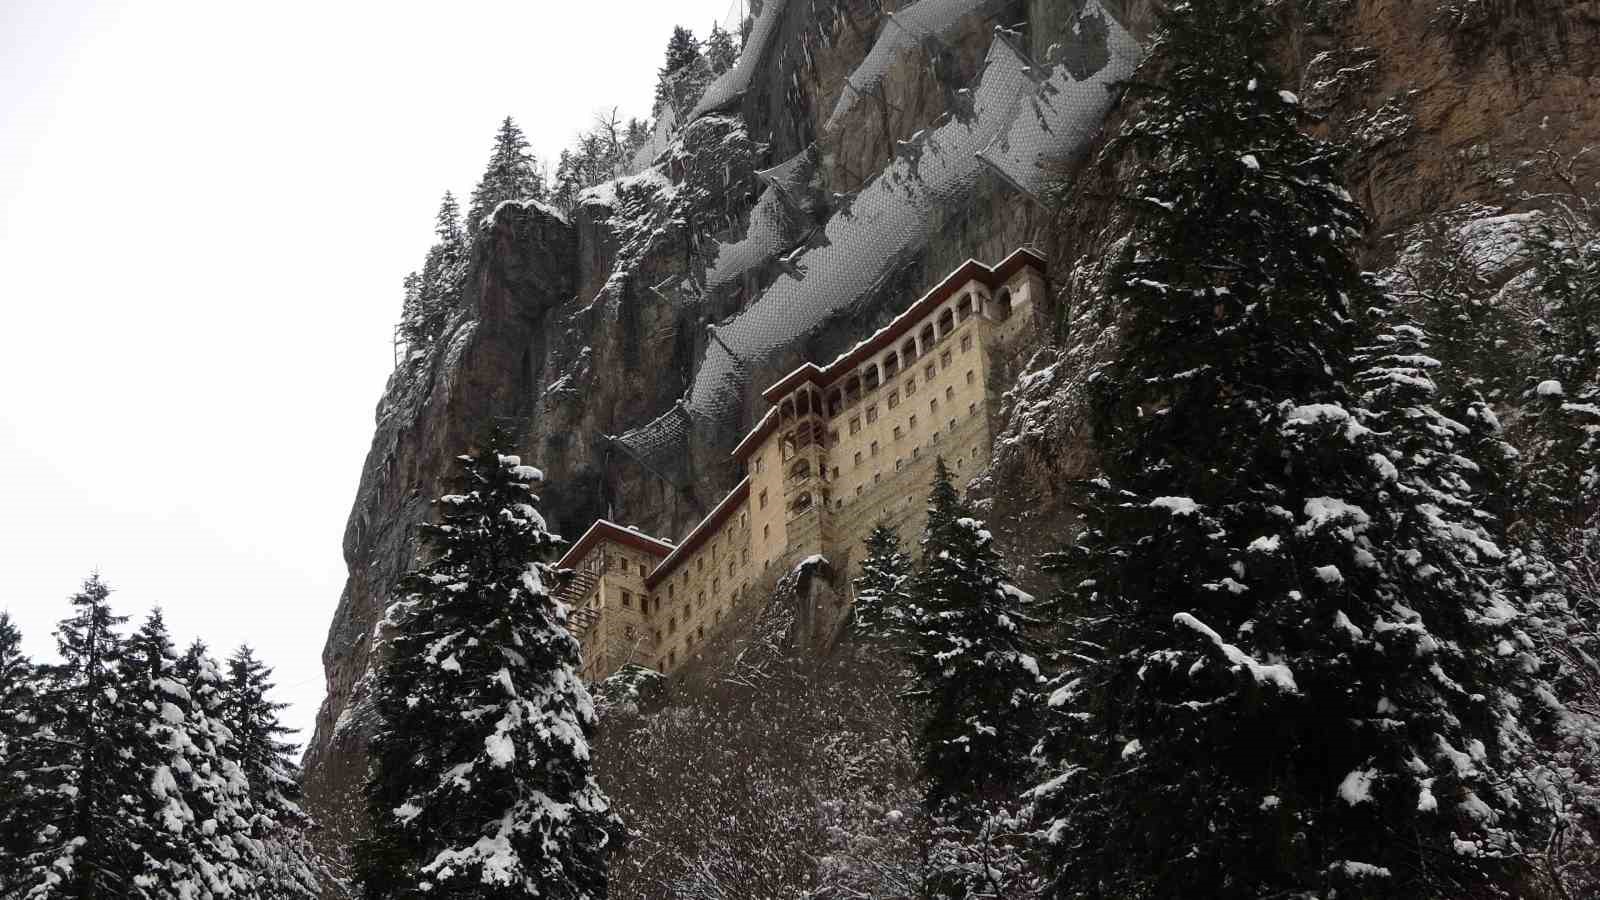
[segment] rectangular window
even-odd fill
[[[704,556],[696,559],[696,571],[703,571],[705,561]]]
[[[770,525],[763,525],[763,541],[770,539]]]
[[[877,405],[870,405],[866,411],[866,420],[868,424],[876,422],[878,415]]]
[[[899,441],[902,437],[902,428],[899,426],[894,426],[893,431],[893,439]]]
[[[856,496],[861,496],[864,490],[864,485],[856,485],[855,492]]]
[[[668,662],[669,667],[675,666],[675,650],[669,651]]]
[[[913,415],[909,417],[908,426],[910,430],[915,430],[917,426],[917,417]]]
[[[839,467],[835,466],[832,471],[832,476],[834,480],[838,480],[840,476],[840,471]]]
[[[623,608],[632,608],[632,596],[630,592],[626,590],[621,590],[621,600]]]
[[[887,400],[887,404],[888,408],[893,409],[897,407],[899,403],[899,396],[898,389],[889,393]]]
[[[840,432],[836,429],[831,429],[828,433],[828,446],[832,446],[837,445],[840,439]]]
[[[913,447],[913,458],[919,458],[920,454],[920,447]]]
[[[969,415],[972,415],[976,413],[976,406],[975,402],[971,402],[973,403],[969,403]]]
[[[930,412],[937,415],[938,409],[938,398],[930,398]]]
[[[857,434],[860,430],[861,426],[861,422],[859,417],[853,417],[849,423],[849,433],[852,435]]]
[[[972,345],[972,339],[970,334],[962,335],[960,347],[962,352],[966,352],[969,351]]]
[[[768,504],[768,494],[766,490],[762,490],[758,499],[759,501],[759,509],[765,509]]]
[[[874,473],[873,480],[874,484],[878,484],[881,479],[881,473]]]
[[[764,462],[763,457],[757,456],[754,461],[754,472],[759,475],[763,470]]]
[[[951,362],[952,357],[951,352],[947,349],[941,353],[940,360],[940,364],[942,368],[948,368]]]
[[[870,456],[876,457],[879,452],[879,444],[876,440],[870,443]]]
[[[673,598],[675,589],[673,585],[669,583],[667,587],[667,596],[669,600]]]
[[[949,429],[953,432],[956,426],[957,420],[953,418],[949,420]]]
[[[945,397],[947,401],[952,401],[954,394],[953,387],[946,387]]]
[[[750,557],[749,550],[748,548],[744,548],[742,551],[741,561],[743,565],[748,565]]]
[[[861,451],[856,451],[854,454],[854,465],[858,467],[861,465],[863,457]]]
[[[674,617],[669,619],[668,628],[668,634],[674,634],[676,629],[676,618]]]
[[[966,383],[970,385],[975,383],[975,374],[973,370],[968,370],[965,375]]]
[[[904,463],[904,459],[897,459],[895,462],[895,468],[897,472],[902,469]]]
[[[696,633],[697,638],[703,642],[705,638],[705,631],[703,625],[697,626]]]
[[[728,562],[727,570],[730,577],[734,574],[737,561],[731,558]]]
[[[937,369],[934,364],[930,363],[925,367],[924,374],[926,380],[932,380],[936,377]]]

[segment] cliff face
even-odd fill
[[[1036,189],[1042,162],[1077,150],[1111,101],[1103,82],[1129,70],[1138,47],[1100,4],[1039,0],[933,0],[896,4],[870,0],[767,0],[738,67],[718,81],[637,174],[587,191],[569,218],[534,204],[501,206],[475,246],[461,308],[433,346],[415,348],[387,386],[343,545],[350,573],[323,651],[328,690],[306,758],[309,800],[333,845],[344,845],[358,827],[368,721],[363,701],[371,632],[394,582],[415,559],[414,525],[426,517],[453,459],[494,419],[514,424],[522,436],[520,450],[548,473],[543,509],[554,529],[574,534],[603,513],[661,534],[682,534],[737,480],[726,452],[759,412],[757,391],[801,360],[832,357],[969,256],[994,262],[1016,246],[1041,240],[1048,216],[1023,187]]]
[[[760,412],[758,390],[804,359],[829,359],[970,256],[992,263],[1023,243],[1046,251],[1058,296],[1040,323],[1041,349],[1009,396],[991,473],[977,485],[1013,561],[1057,540],[1069,518],[1070,480],[1094,469],[1082,428],[1081,386],[1095,362],[1116,349],[1116,314],[1095,300],[1121,230],[1118,167],[1093,163],[1101,123],[1118,121],[1108,84],[1130,72],[1151,19],[1149,0],[927,0],[903,5],[870,0],[767,0],[741,60],[639,173],[587,192],[569,220],[534,205],[503,205],[475,247],[462,308],[435,346],[418,349],[390,380],[345,536],[348,579],[323,652],[329,688],[306,759],[310,803],[336,845],[358,826],[367,728],[361,697],[372,627],[415,554],[414,525],[426,517],[452,459],[497,416],[518,426],[522,452],[548,473],[543,505],[552,527],[573,537],[599,514],[672,536],[696,522],[737,479],[726,452]],[[1444,3],[1395,0],[1304,0],[1281,53],[1308,107],[1354,149],[1349,183],[1375,219],[1374,235],[1393,234],[1469,200],[1514,207],[1518,191],[1540,189],[1536,175],[1522,164],[1550,145],[1565,152],[1600,141],[1600,1]],[[1043,201],[1049,180],[1072,174],[1060,208]],[[1382,265],[1394,246],[1375,236],[1371,259]],[[1044,347],[1069,324],[1071,342]]]

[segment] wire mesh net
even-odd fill
[[[746,309],[717,330],[718,340],[709,342],[686,398],[672,411],[619,439],[637,456],[664,460],[687,458],[692,422],[720,444],[734,441],[750,373],[809,336],[824,322],[867,298],[927,246],[933,213],[967,204],[991,170],[1024,191],[1036,191],[1048,177],[1047,162],[1081,151],[1098,129],[1112,101],[1112,84],[1130,75],[1143,53],[1136,42],[1098,2],[1089,2],[1079,14],[1078,29],[1103,30],[1092,54],[1071,54],[1048,70],[1040,70],[1008,39],[993,41],[966,107],[951,112],[934,127],[899,145],[895,160],[823,226],[823,233]],[[723,284],[772,258],[801,238],[802,213],[783,196],[814,164],[802,155],[770,171],[769,186],[753,211],[750,231],[742,241],[721,247],[707,283]],[[922,39],[939,36],[969,15],[1004,6],[987,0],[923,0],[899,13],[850,80],[857,85],[879,83],[899,53],[917,52]],[[833,120],[854,101],[842,95]]]

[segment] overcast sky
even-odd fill
[[[441,192],[469,193],[487,158],[496,124],[508,113],[521,122],[539,156],[551,160],[604,107],[644,117],[673,23],[704,35],[713,21],[736,21],[739,0],[643,0],[414,3],[280,0],[266,4],[163,0],[0,0],[0,474],[0,605],[18,618],[34,656],[54,655],[51,631],[83,577],[98,567],[119,611],[138,618],[159,603],[180,646],[201,636],[219,656],[246,640],[275,668],[288,719],[306,741],[324,690],[319,653],[345,577],[340,542],[391,359],[390,336],[406,271],[420,266]]]

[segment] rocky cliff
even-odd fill
[[[517,426],[524,452],[549,473],[543,505],[555,530],[576,533],[601,513],[660,534],[681,534],[736,481],[726,451],[760,412],[758,390],[803,359],[830,358],[968,256],[992,262],[1023,243],[1043,248],[1052,260],[1057,302],[1042,313],[1040,351],[1009,397],[992,473],[980,481],[1014,560],[1052,540],[1068,517],[1069,480],[1090,470],[1075,405],[1093,361],[1116,349],[1115,313],[1096,304],[1097,284],[1120,236],[1117,166],[1097,161],[1102,124],[1118,122],[1113,83],[1131,72],[1151,23],[1148,0],[766,0],[740,61],[628,177],[588,191],[569,217],[533,204],[501,206],[476,242],[462,306],[435,346],[417,348],[389,381],[343,545],[350,574],[323,651],[329,688],[305,762],[311,804],[336,841],[355,826],[367,726],[361,701],[370,633],[394,581],[414,558],[413,526],[425,517],[451,457],[497,417]],[[1600,140],[1600,3],[1595,0],[1298,0],[1281,4],[1294,25],[1281,51],[1308,109],[1354,149],[1349,182],[1375,218],[1374,264],[1393,254],[1392,235],[1471,200],[1505,208],[1540,185],[1527,162],[1548,146],[1567,153]]]

